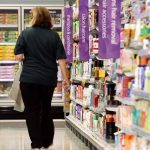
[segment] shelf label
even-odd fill
[[[70,8],[65,8],[65,18],[64,23],[65,21],[64,32],[64,44],[67,57],[67,61],[70,62],[72,62],[73,58],[73,30],[72,26],[73,28],[72,22],[73,24],[73,11],[72,7],[68,7]]]
[[[80,21],[79,26],[79,42],[80,58],[78,58],[82,61],[88,61],[90,57],[89,54],[89,14],[88,1],[86,0],[79,0],[79,23]]]
[[[120,56],[120,34],[121,22],[120,17],[121,5],[121,1],[119,0],[100,0],[99,3],[99,23],[98,21],[99,27],[99,58],[105,59],[114,58],[119,58]]]

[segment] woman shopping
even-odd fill
[[[24,111],[29,135],[31,140],[31,147],[36,150],[43,149],[47,148],[53,144],[54,132],[54,126],[53,121],[51,117],[51,103],[53,95],[54,90],[57,84],[57,74],[58,68],[57,69],[58,63],[61,69],[63,78],[63,85],[66,90],[69,86],[69,82],[67,78],[66,71],[66,56],[64,48],[59,36],[56,32],[52,30],[52,19],[50,15],[48,10],[44,7],[36,7],[31,10],[32,16],[31,27],[23,31],[18,38],[14,52],[16,56],[16,60],[23,61],[23,65],[22,70],[20,77],[20,87],[23,100],[25,107]]]

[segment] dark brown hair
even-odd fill
[[[32,18],[31,23],[32,27],[40,27],[50,29],[52,28],[52,19],[50,14],[47,8],[40,6],[36,6],[38,7],[34,7],[31,12],[32,14]]]

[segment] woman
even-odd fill
[[[51,30],[52,26],[52,19],[50,15],[48,10],[44,7],[36,7],[31,10],[32,16],[31,27],[23,31],[18,38],[14,52],[16,56],[16,60],[23,61],[23,66],[20,78],[20,87],[23,100],[25,107],[24,113],[25,113],[27,127],[31,141],[31,147],[34,149],[47,148],[53,144],[54,130],[54,125],[51,117],[50,119],[51,109],[51,102],[54,90],[57,84],[57,60],[61,69],[63,77],[63,85],[66,90],[69,86],[69,82],[66,75],[66,61],[65,63],[66,56],[63,45],[58,35],[55,31]]]

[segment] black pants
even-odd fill
[[[25,113],[26,122],[30,138],[32,143],[31,142],[31,147],[34,148],[39,148],[43,147],[47,148],[48,147],[53,143],[54,131],[54,126],[52,118],[50,115],[51,115],[51,102],[55,86],[40,85],[38,84],[25,83],[21,82],[20,85],[21,92],[23,100],[25,107],[24,113]]]

